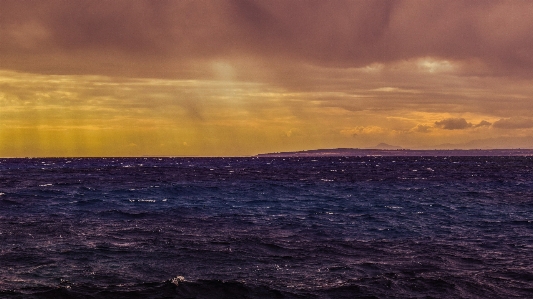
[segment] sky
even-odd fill
[[[2,0],[0,4],[0,157],[87,156],[245,156],[261,153],[326,148],[372,148],[382,143],[413,149],[494,148],[533,148],[533,1],[505,1],[402,1],[242,0],[170,1]]]

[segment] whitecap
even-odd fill
[[[153,199],[131,199],[128,201],[133,202],[149,202],[154,203],[157,201]]]
[[[175,286],[179,285],[180,282],[184,282],[185,280],[186,279],[182,276],[177,276],[173,278],[170,281],[171,283],[177,285]]]
[[[396,206],[387,206],[389,205],[385,206],[386,208],[393,209],[402,209],[402,207]]]
[[[156,202],[156,200],[150,199],[141,199],[137,201],[141,202]]]

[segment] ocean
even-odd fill
[[[0,159],[0,298],[350,298],[533,298],[533,157],[376,157],[226,158],[90,158]]]

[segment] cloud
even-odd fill
[[[475,125],[469,122],[468,122],[463,118],[448,118],[440,121],[435,122],[435,126],[442,129],[449,130],[461,130],[470,128],[487,127],[491,126],[491,123],[487,121],[483,120],[479,123]],[[421,126],[419,125],[418,124],[417,128]]]
[[[483,127],[487,126],[485,127],[491,126],[491,123],[487,121],[483,120],[481,122],[473,126],[476,128],[479,127]]]
[[[533,77],[533,56],[530,50],[533,46],[533,20],[529,17],[533,12],[533,3],[529,1],[500,2],[444,1],[431,1],[414,5],[412,1],[327,1],[313,0],[304,2],[275,0],[266,2],[241,0],[213,1],[135,1],[119,0],[106,2],[83,0],[73,2],[57,0],[34,2],[8,0],[0,2],[0,11],[4,12],[0,21],[1,54],[0,67],[33,72],[113,74],[164,76],[191,75],[193,67],[184,67],[191,61],[214,60],[224,57],[247,57],[262,61],[325,66],[339,68],[351,68],[428,57],[433,57],[419,66],[430,72],[453,70],[456,64],[465,67],[470,72]]]
[[[446,130],[459,130],[466,129],[472,127],[472,124],[467,122],[464,118],[448,118],[443,120],[435,122],[435,126]]]
[[[520,117],[516,117],[514,118],[507,118],[499,119],[498,121],[494,122],[493,126],[494,128],[505,129],[518,129],[533,128],[533,120],[529,118]]]
[[[383,128],[378,126],[356,126],[358,127],[342,129],[340,132],[342,135],[351,136],[357,136],[361,134],[364,135],[382,134],[386,132],[387,131]]]
[[[431,131],[431,127],[427,125],[418,124],[417,126],[411,129],[411,131],[421,133],[429,133]]]
[[[495,137],[513,132],[495,129],[531,127],[530,112],[533,108],[533,53],[533,1],[385,1],[319,0],[299,1],[271,0],[267,1],[245,0],[182,1],[160,0],[69,1],[63,0],[31,1],[3,0],[0,5],[0,119],[11,131],[0,130],[0,140],[21,150],[36,136],[42,136],[43,148],[61,138],[34,133],[18,134],[18,128],[68,127],[83,128],[90,127],[94,146],[111,149],[115,137],[129,134],[129,130],[152,130],[144,136],[154,142],[140,142],[134,133],[123,138],[145,148],[164,140],[167,148],[183,148],[181,141],[188,140],[191,154],[203,147],[210,153],[224,150],[228,153],[261,151],[265,148],[280,150],[285,146],[311,147],[364,145],[386,140],[399,144],[437,144],[462,139]],[[74,147],[83,136],[80,128],[69,137]],[[473,117],[473,122],[449,115]],[[502,119],[491,125],[495,115]],[[390,117],[397,117],[403,121],[390,121]]]

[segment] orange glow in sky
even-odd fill
[[[383,143],[414,149],[455,148],[533,148],[533,2],[529,1],[131,1],[8,1],[0,1],[0,157],[52,156],[132,156],[155,155],[184,156],[241,156],[268,152],[343,147],[371,148]]]

